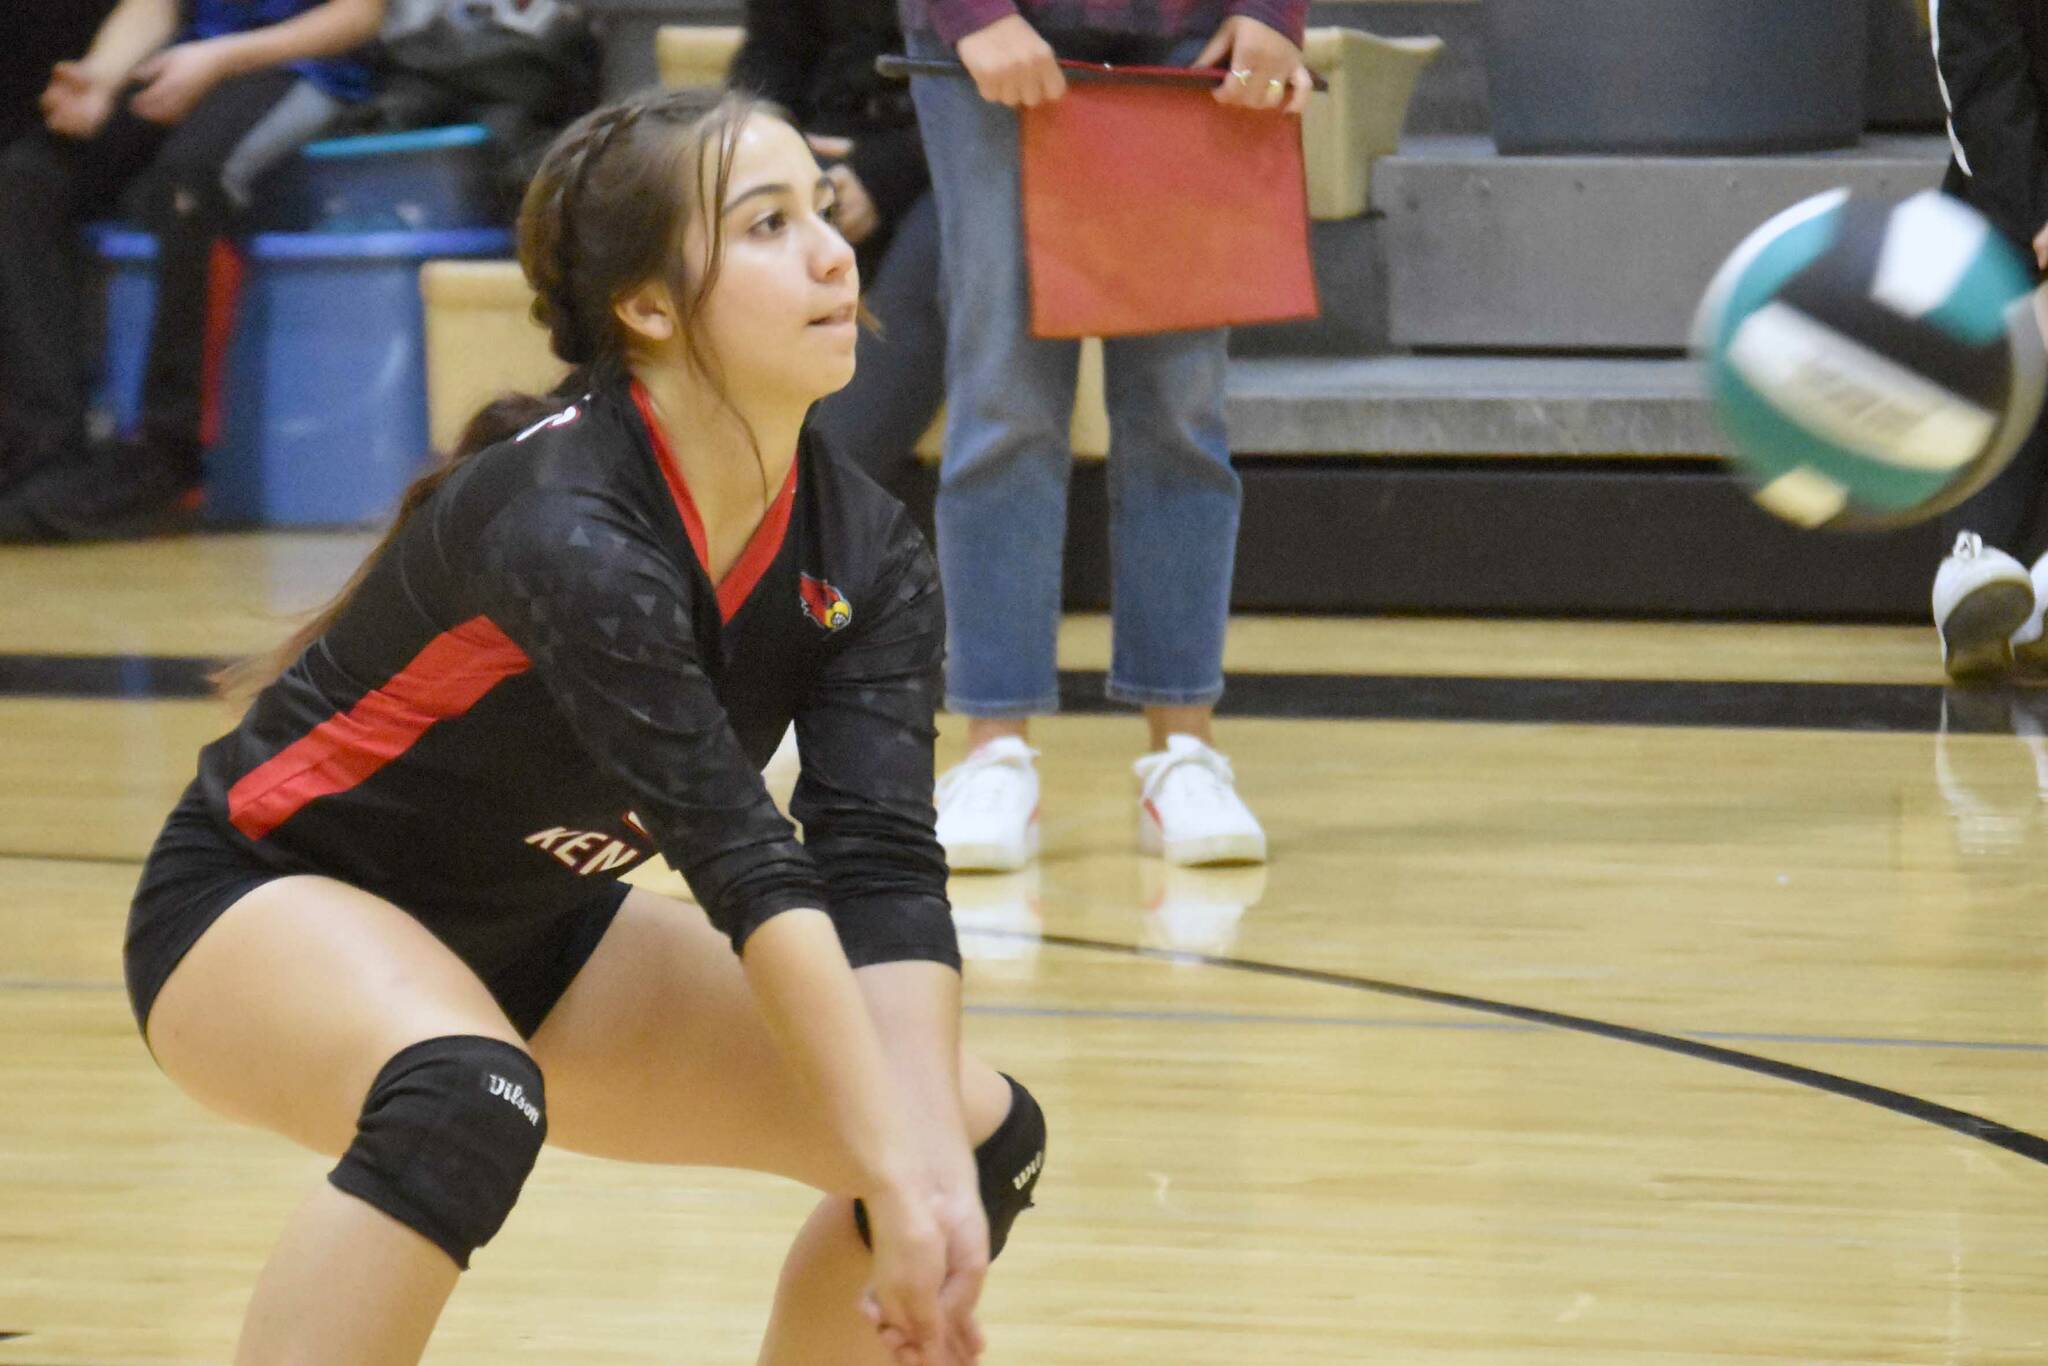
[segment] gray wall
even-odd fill
[[[1420,81],[1409,123],[1410,132],[1484,133],[1489,127],[1480,4],[1485,0],[1311,0],[1310,23],[1354,26],[1387,36],[1432,35],[1444,38],[1448,50]],[[1940,106],[1929,45],[1915,15],[1916,0],[1871,0],[1872,22],[1867,91],[1871,125],[1876,128],[1933,128],[1939,125]],[[606,90],[612,94],[653,82],[656,78],[652,47],[653,32],[663,23],[737,23],[744,0],[582,0],[589,12],[603,17],[608,24]]]

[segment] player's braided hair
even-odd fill
[[[573,128],[554,147],[532,181],[520,218],[521,262],[536,293],[531,315],[549,332],[551,348],[561,359],[577,366],[592,363],[606,329],[580,308],[577,293],[577,209],[588,211],[590,196],[582,194],[594,166],[602,162],[617,140],[639,123],[647,106],[643,100],[599,110]],[[592,238],[601,244],[606,238],[593,231]]]
[[[708,231],[712,272],[722,253],[717,214],[704,212],[703,173],[707,154],[716,154],[711,203],[723,198],[733,142],[757,103],[743,96],[729,96],[706,113],[691,96],[673,92],[651,92],[599,108],[570,127],[548,151],[529,186],[519,218],[519,257],[536,295],[532,315],[549,333],[552,350],[563,360],[581,368],[616,361],[623,355],[623,342],[610,310],[618,298],[652,277],[668,278],[688,316],[713,282],[708,277],[685,289],[680,244],[691,213],[698,215]]]

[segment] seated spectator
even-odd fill
[[[8,43],[0,49],[0,146],[5,146],[42,123],[37,100],[47,84],[53,63],[83,50],[112,6],[112,0],[70,0],[63,4],[21,6],[19,16],[10,16]]]
[[[208,269],[214,242],[249,201],[257,175],[325,129],[343,106],[368,94],[369,70],[351,54],[378,32],[384,0],[119,0],[81,59],[56,63],[40,101],[44,124],[0,151],[0,179],[11,189],[0,231],[0,540],[29,541],[119,537],[178,529],[196,509],[200,472]],[[88,220],[114,213],[132,185],[140,196],[141,221],[157,238],[157,303],[147,360],[140,431],[103,449],[86,451],[87,359],[82,322],[88,311],[79,229]]]
[[[516,216],[523,194],[548,145],[562,128],[594,107],[599,97],[601,53],[597,32],[581,7],[556,0],[389,0],[379,46],[378,91],[342,116],[335,134],[385,133],[458,124],[481,124],[492,135],[494,196],[508,225]]]
[[[929,534],[929,499],[919,499],[914,447],[943,402],[944,332],[939,310],[938,218],[908,85],[879,76],[874,59],[904,47],[893,0],[747,0],[745,41],[733,64],[729,83],[781,104],[806,131],[838,190],[839,229],[856,251],[866,305],[881,326],[861,331],[854,381],[818,405],[812,427],[835,454],[856,464],[906,503]]]

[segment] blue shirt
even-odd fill
[[[322,0],[186,0],[187,22],[180,39],[186,41],[234,35],[284,22],[315,7]],[[351,103],[368,97],[372,80],[367,64],[355,54],[291,62],[288,67],[336,99]]]

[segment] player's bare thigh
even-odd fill
[[[530,1043],[547,1082],[551,1143],[600,1156],[659,1163],[737,1167],[774,1172],[829,1190],[834,1163],[816,1113],[780,1057],[729,942],[695,906],[637,888],[629,893],[606,937]],[[1008,1107],[1008,1085],[986,1064],[964,1055],[962,1065],[971,1132],[977,1139],[993,1131]]]
[[[264,883],[240,899],[209,928],[171,974],[150,1011],[146,1036],[165,1074],[196,1100],[230,1117],[268,1128],[319,1152],[338,1156],[354,1138],[361,1105],[376,1075],[396,1052],[420,1040],[451,1035],[479,1035],[521,1044],[516,1032],[477,976],[410,914],[369,893],[331,879],[301,875]]]

